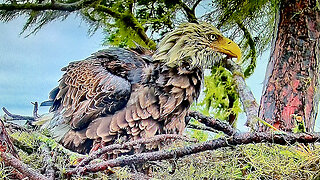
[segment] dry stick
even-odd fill
[[[166,141],[172,139],[176,140],[180,140],[192,142],[196,142],[196,140],[193,140],[189,138],[180,135],[172,134],[163,134],[161,135],[157,135],[153,137],[146,139],[141,139],[124,143],[125,144],[114,144],[101,148],[100,150],[93,153],[89,156],[85,158],[81,161],[77,167],[81,167],[86,165],[91,161],[110,151],[117,149],[124,149],[131,148],[134,146],[143,144],[147,144],[153,142]]]
[[[19,160],[10,154],[3,152],[2,153],[1,151],[0,156],[4,162],[10,166],[11,166],[17,170],[24,175],[28,177],[32,180],[48,180],[48,178],[34,170],[35,169],[30,168],[25,164],[23,163]]]
[[[237,134],[236,128],[235,130],[231,125],[230,125],[221,121],[208,116],[206,116],[196,111],[193,111],[189,112],[189,117],[191,117],[195,119],[201,123],[216,130],[221,131],[230,136]]]
[[[225,63],[224,66],[233,73],[233,79],[235,82],[237,86],[237,91],[239,94],[240,99],[242,103],[244,111],[245,111],[247,117],[246,126],[251,128],[253,131],[257,131],[258,129],[257,123],[259,106],[254,97],[252,92],[248,86],[247,86],[243,76],[243,72],[241,70],[240,66],[230,59],[225,59],[227,60],[223,61]]]
[[[320,141],[320,134],[307,134],[303,133],[295,134],[291,133],[285,134],[278,134],[258,132],[253,133],[247,132],[249,133],[242,133],[232,137],[228,138],[221,138],[209,141],[180,148],[173,150],[163,150],[161,151],[144,153],[127,156],[122,156],[118,158],[101,162],[101,163],[87,165],[83,167],[78,167],[71,170],[66,173],[69,177],[74,174],[84,174],[88,172],[95,172],[102,171],[110,167],[115,167],[133,164],[139,164],[144,163],[148,161],[165,160],[165,159],[178,158],[188,155],[209,150],[213,150],[224,147],[229,147],[239,145],[254,143],[259,143],[266,142],[284,145],[287,144],[292,144],[297,142],[302,143],[311,143]]]
[[[33,102],[35,103],[32,102],[30,103],[34,105],[33,115],[34,119],[38,119],[40,116],[38,114],[38,102]]]
[[[14,119],[12,120],[32,120],[33,122],[34,118],[34,117],[27,116],[23,116],[10,113],[5,107],[1,108],[3,109],[4,113],[8,115],[10,117]]]
[[[8,128],[10,133],[17,131],[21,131],[31,133],[31,130],[28,129],[24,127],[14,123],[10,122],[6,121],[8,122],[4,122],[4,125],[7,130]]]

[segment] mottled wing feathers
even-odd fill
[[[104,145],[110,144],[116,141],[127,141],[151,137],[157,134],[167,133],[182,134],[185,127],[185,117],[189,108],[193,101],[199,94],[202,74],[201,70],[196,70],[192,69],[186,64],[182,63],[180,67],[175,68],[171,68],[158,61],[152,61],[151,54],[141,54],[137,51],[115,48],[107,50],[101,51],[94,54],[86,60],[70,63],[68,67],[62,68],[65,72],[61,79],[58,88],[53,90],[49,95],[53,100],[51,110],[55,115],[55,128],[58,132],[62,132],[59,136],[62,144],[67,147],[76,151],[84,153],[89,151],[92,147],[92,143],[101,143]],[[142,151],[143,148],[152,149],[159,145],[155,143],[134,149],[137,152]],[[141,52],[145,50],[140,49]]]
[[[59,91],[56,96],[55,101],[61,102],[60,109],[66,121],[70,124],[73,129],[80,129],[88,125],[88,123],[97,117],[106,114],[110,114],[124,107],[130,95],[131,89],[131,84],[125,79],[111,73],[98,62],[91,60],[86,60],[70,64],[66,69],[66,72],[60,81],[59,87]]]

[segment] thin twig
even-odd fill
[[[207,126],[219,131],[223,132],[228,135],[231,136],[237,134],[236,128],[235,130],[231,125],[230,125],[219,120],[215,119],[211,117],[206,116],[196,111],[192,111],[190,112],[189,113],[189,117],[191,117]]]
[[[215,133],[217,133],[220,132],[210,127],[206,126],[202,126],[194,124],[190,124],[190,122],[187,126],[187,128],[189,128],[199,130],[209,131]]]
[[[33,102],[35,103],[32,102],[30,103],[34,105],[33,115],[34,119],[38,119],[40,116],[38,114],[38,102]]]

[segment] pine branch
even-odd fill
[[[149,161],[164,160],[174,158],[178,158],[197,153],[209,150],[213,150],[224,147],[231,147],[236,145],[240,145],[254,143],[259,143],[266,142],[284,145],[287,144],[293,144],[297,142],[302,143],[311,143],[320,141],[320,134],[309,134],[301,133],[297,134],[289,133],[285,134],[281,134],[265,133],[258,132],[254,133],[244,133],[233,136],[229,138],[221,138],[189,146],[178,148],[174,150],[163,150],[161,151],[144,153],[127,156],[122,156],[116,159],[109,160],[99,163],[76,168],[71,170],[66,173],[69,177],[75,174],[84,174],[90,172],[95,172],[102,171],[108,168],[112,167],[116,167],[128,165],[133,164],[141,164]]]
[[[87,4],[91,2],[92,1],[81,0],[83,1],[79,1],[72,3],[60,3],[58,2],[42,4],[34,3],[28,3],[30,2],[24,3],[18,3],[20,4],[15,3],[5,4],[6,3],[0,4],[0,10],[10,11],[29,10],[39,11],[50,10],[55,10],[72,12],[78,10],[79,10],[85,6]]]

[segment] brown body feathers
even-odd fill
[[[195,24],[191,23],[184,25],[165,36],[155,53],[150,52],[140,47],[133,49],[112,48],[100,51],[85,60],[71,63],[66,67],[62,69],[65,73],[61,79],[59,86],[50,93],[50,100],[44,104],[50,104],[53,117],[45,126],[52,130],[56,138],[65,146],[75,151],[86,153],[92,149],[96,149],[96,145],[107,145],[119,141],[127,141],[150,137],[162,133],[182,134],[186,125],[185,117],[193,101],[199,96],[204,68],[209,65],[213,65],[221,60],[221,54],[227,54],[227,56],[240,58],[241,54],[238,46],[230,40],[222,36],[216,28],[206,23]],[[156,144],[142,147],[134,151],[156,148]]]

